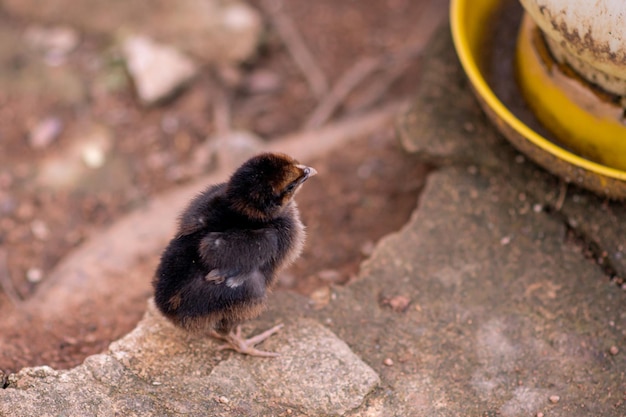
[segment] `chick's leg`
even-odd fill
[[[283,326],[283,324],[279,324],[253,337],[246,339],[243,338],[241,334],[241,327],[237,325],[235,331],[231,330],[228,334],[224,335],[214,331],[211,334],[212,337],[224,340],[226,344],[219,346],[217,350],[231,349],[240,353],[252,356],[267,357],[276,357],[280,354],[273,352],[269,352],[257,349],[254,346],[260,343],[279,331]]]

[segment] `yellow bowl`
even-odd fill
[[[483,55],[482,47],[490,44],[484,41],[485,29],[501,2],[500,0],[452,0],[450,18],[454,43],[461,63],[472,85],[476,95],[483,109],[502,134],[518,149],[544,168],[567,181],[572,182],[597,193],[618,199],[626,199],[626,171],[588,160],[546,139],[526,125],[514,115],[507,108],[497,97],[485,79],[478,61]],[[626,141],[625,137],[614,137],[614,141]],[[573,102],[567,105],[576,106]]]

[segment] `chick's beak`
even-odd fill
[[[304,181],[313,176],[317,174],[317,170],[314,169],[314,168],[303,165],[296,165],[297,168],[301,169],[304,174],[302,181]]]

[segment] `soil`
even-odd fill
[[[268,35],[257,58],[237,68],[203,73],[183,94],[160,106],[144,109],[135,98],[130,81],[110,51],[109,41],[100,35],[83,34],[79,45],[64,64],[88,87],[85,93],[68,98],[52,89],[43,88],[28,93],[0,90],[0,277],[4,285],[0,290],[0,310],[11,309],[11,299],[27,300],[61,260],[97,230],[111,224],[151,197],[191,181],[195,175],[210,170],[210,164],[199,166],[195,157],[216,127],[212,117],[217,101],[212,93],[216,82],[222,85],[230,104],[232,126],[256,132],[266,140],[299,129],[317,102],[275,31],[268,24]],[[345,146],[318,160],[308,162],[324,175],[309,183],[297,198],[309,235],[304,255],[282,278],[278,288],[310,295],[323,286],[345,283],[356,275],[360,262],[368,256],[377,240],[402,226],[411,214],[430,168],[400,151],[391,126],[354,145]],[[379,56],[426,35],[414,27],[428,7],[438,7],[435,1],[371,0],[352,2],[289,0],[284,10],[298,25],[298,29],[332,85],[355,62],[355,57]],[[40,174],[51,160],[64,160],[78,139],[94,131],[103,133],[113,143],[107,156],[119,167],[114,177],[93,172],[71,187],[51,186],[41,181]],[[102,350],[113,336],[106,326],[98,326],[100,334],[90,336],[99,343],[67,341],[66,350],[19,358],[9,364],[0,364],[0,369],[15,371],[24,366],[45,363],[58,369],[78,363],[87,355]],[[409,96],[419,81],[419,59],[414,60],[370,107]],[[36,147],[28,137],[34,126],[50,116],[64,122],[59,138],[44,146]],[[19,48],[6,61],[0,52],[4,73],[0,78],[13,77],[40,57]],[[0,28],[17,40],[34,23],[0,12]],[[336,119],[365,108],[358,106],[358,94],[352,94],[334,116]],[[253,83],[268,74],[278,80],[280,87],[267,92],[256,91]],[[4,336],[21,345],[28,345],[29,332],[18,329]],[[131,329],[143,312],[144,304],[138,302],[136,314],[128,315],[127,330]],[[92,69],[95,59],[106,60],[105,72]],[[93,305],[94,313],[109,307]],[[58,329],[59,339],[63,339],[63,329]]]

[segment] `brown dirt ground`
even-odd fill
[[[0,271],[14,286],[19,298],[27,299],[37,290],[38,282],[32,278],[32,269],[40,270],[43,280],[61,259],[99,228],[105,227],[151,197],[192,179],[184,168],[193,163],[193,156],[214,128],[212,118],[214,100],[210,92],[214,81],[208,73],[196,80],[191,88],[165,105],[149,109],[142,108],[135,99],[131,88],[119,88],[105,94],[92,93],[79,105],[66,103],[47,94],[21,95],[0,92],[0,251],[7,255],[6,265],[0,265]],[[280,287],[309,295],[322,286],[345,283],[356,274],[360,262],[367,256],[378,239],[403,225],[414,208],[430,168],[403,153],[396,144],[392,130],[387,128],[355,145],[344,146],[316,161],[308,161],[323,174],[318,181],[311,181],[298,197],[303,219],[308,226],[309,236],[305,253],[281,280]],[[298,25],[307,44],[332,83],[355,62],[355,57],[378,56],[425,35],[414,27],[427,6],[438,2],[401,0],[372,0],[353,2],[291,0],[286,3],[286,12]],[[234,85],[226,85],[230,96],[233,126],[248,129],[268,138],[297,130],[316,104],[305,82],[270,26],[268,36],[257,58],[236,69],[241,79]],[[125,179],[112,187],[93,186],[80,189],[48,189],[37,186],[34,180],[41,164],[52,155],[62,154],[69,141],[65,134],[43,150],[33,149],[26,140],[30,126],[52,114],[65,120],[64,132],[80,131],[87,121],[103,122],[113,132],[115,157],[132,163]],[[0,369],[14,370],[40,362],[55,367],[67,367],[80,362],[85,356],[105,349],[108,335],[104,333],[97,344],[76,345],[71,339],[66,342],[67,349],[35,357],[16,358],[12,364],[0,364]],[[90,70],[89,62],[108,48],[106,40],[85,35],[76,51],[69,56],[67,63],[92,86],[99,75]],[[419,60],[414,61],[375,104],[409,96],[419,81]],[[269,71],[280,79],[281,88],[265,94],[255,93],[246,88],[247,82],[260,71]],[[19,20],[0,12],[0,25],[20,33],[32,23]],[[131,329],[142,313],[145,305],[138,303],[136,314],[128,317],[127,330]],[[16,340],[29,334],[17,329],[11,334],[1,336]],[[0,310],[8,307],[10,299],[0,290]],[[351,96],[336,118],[351,113]],[[176,120],[175,132],[166,127],[167,121]]]

